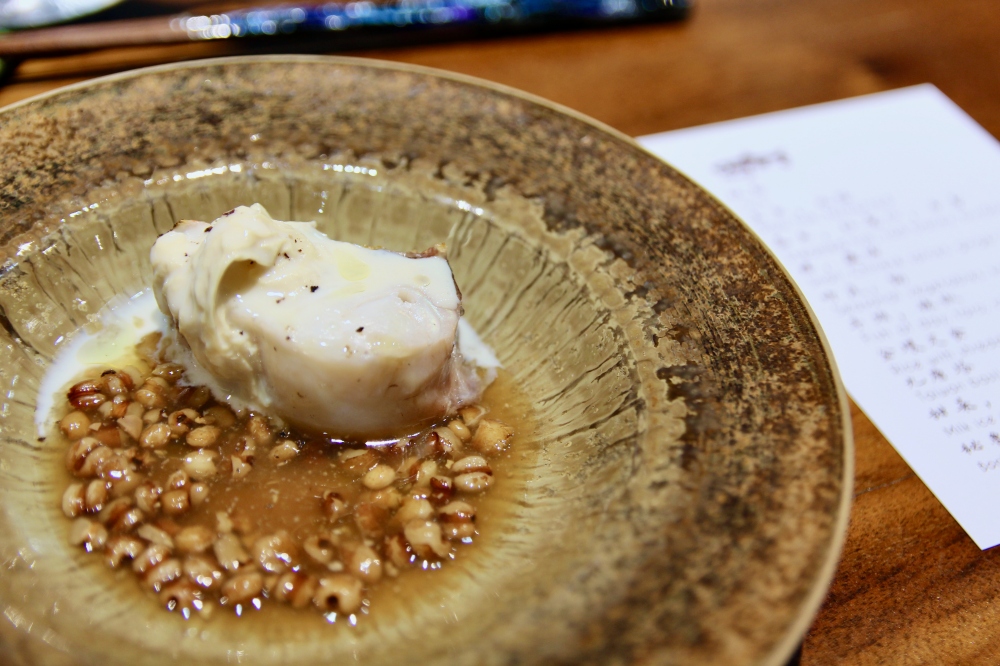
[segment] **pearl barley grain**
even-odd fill
[[[61,511],[73,521],[67,533],[71,544],[101,555],[107,566],[137,578],[167,610],[205,616],[214,608],[243,609],[278,603],[336,615],[355,614],[384,577],[398,577],[405,568],[434,570],[458,558],[461,548],[475,538],[476,501],[492,485],[495,447],[469,448],[476,427],[491,427],[477,406],[468,420],[456,418],[390,444],[348,446],[338,450],[312,436],[281,428],[262,414],[237,412],[214,400],[207,389],[182,385],[183,373],[171,364],[148,362],[155,369],[151,376],[133,368],[78,383],[58,428],[66,447],[65,466],[75,478],[61,494]]]

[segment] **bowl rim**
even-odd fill
[[[410,73],[438,78],[503,94],[546,108],[585,124],[622,142],[630,148],[667,166],[710,198],[712,202],[731,216],[778,267],[807,315],[829,366],[842,416],[843,450],[841,493],[832,525],[833,535],[822,562],[800,607],[800,611],[771,649],[759,662],[763,666],[785,666],[799,647],[804,644],[805,635],[819,611],[832,583],[846,540],[854,489],[855,447],[849,401],[830,343],[812,307],[782,262],[751,227],[732,209],[685,172],[654,154],[624,132],[572,108],[511,86],[468,75],[423,65],[354,56],[285,54],[241,55],[180,61],[138,68],[92,78],[56,88],[0,107],[0,118],[12,111],[61,95],[112,82],[142,77],[150,74],[231,64],[278,63],[306,63],[361,67]]]

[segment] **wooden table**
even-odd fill
[[[1000,132],[1000,1],[991,0],[702,0],[695,13],[685,23],[517,37],[486,41],[360,52],[355,54],[454,70],[523,89],[579,110],[634,136],[927,82],[935,84],[997,137]],[[828,597],[804,641],[801,664],[879,663],[1000,664],[1000,549],[981,553],[868,419],[851,405],[857,450],[855,502],[844,554]],[[106,50],[82,56],[28,60],[20,64],[0,89],[0,106],[59,86],[114,71],[176,60],[233,54],[237,47],[221,43]]]

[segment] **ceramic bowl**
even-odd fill
[[[0,561],[0,643],[12,663],[399,664],[625,663],[781,664],[791,655],[826,592],[845,531],[851,486],[852,452],[846,399],[817,324],[789,277],[751,231],[708,194],[618,132],[569,110],[503,87],[442,72],[364,60],[315,57],[256,57],[188,63],[116,75],[61,90],[0,110],[0,338]],[[35,434],[34,414],[40,378],[58,350],[110,300],[149,286],[149,245],[181,218],[210,219],[239,204],[261,202],[279,219],[313,220],[338,239],[413,251],[447,239],[469,319],[492,346],[531,408],[514,473],[479,546],[453,566],[380,594],[356,626],[328,624],[313,613],[265,621],[251,616],[185,620],[106,572],[101,560],[69,546],[54,473],[64,452]]]

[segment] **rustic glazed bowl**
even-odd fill
[[[0,110],[0,305],[2,312],[0,443],[0,649],[11,663],[271,663],[462,664],[554,663],[780,664],[789,658],[817,609],[833,572],[847,522],[853,455],[844,393],[815,320],[782,268],[747,228],[712,197],[621,134],[570,111],[496,85],[413,67],[341,58],[262,57],[201,62],[143,70],[71,87]],[[374,596],[371,612],[354,627],[307,613],[268,623],[253,617],[185,620],[106,572],[100,559],[68,546],[54,475],[63,451],[36,436],[33,420],[40,378],[61,346],[111,300],[149,285],[148,247],[179,218],[210,219],[236,205],[262,202],[276,218],[312,220],[337,238],[412,251],[447,238],[469,317],[496,352],[533,408],[512,474],[478,545],[433,577],[412,577]]]

